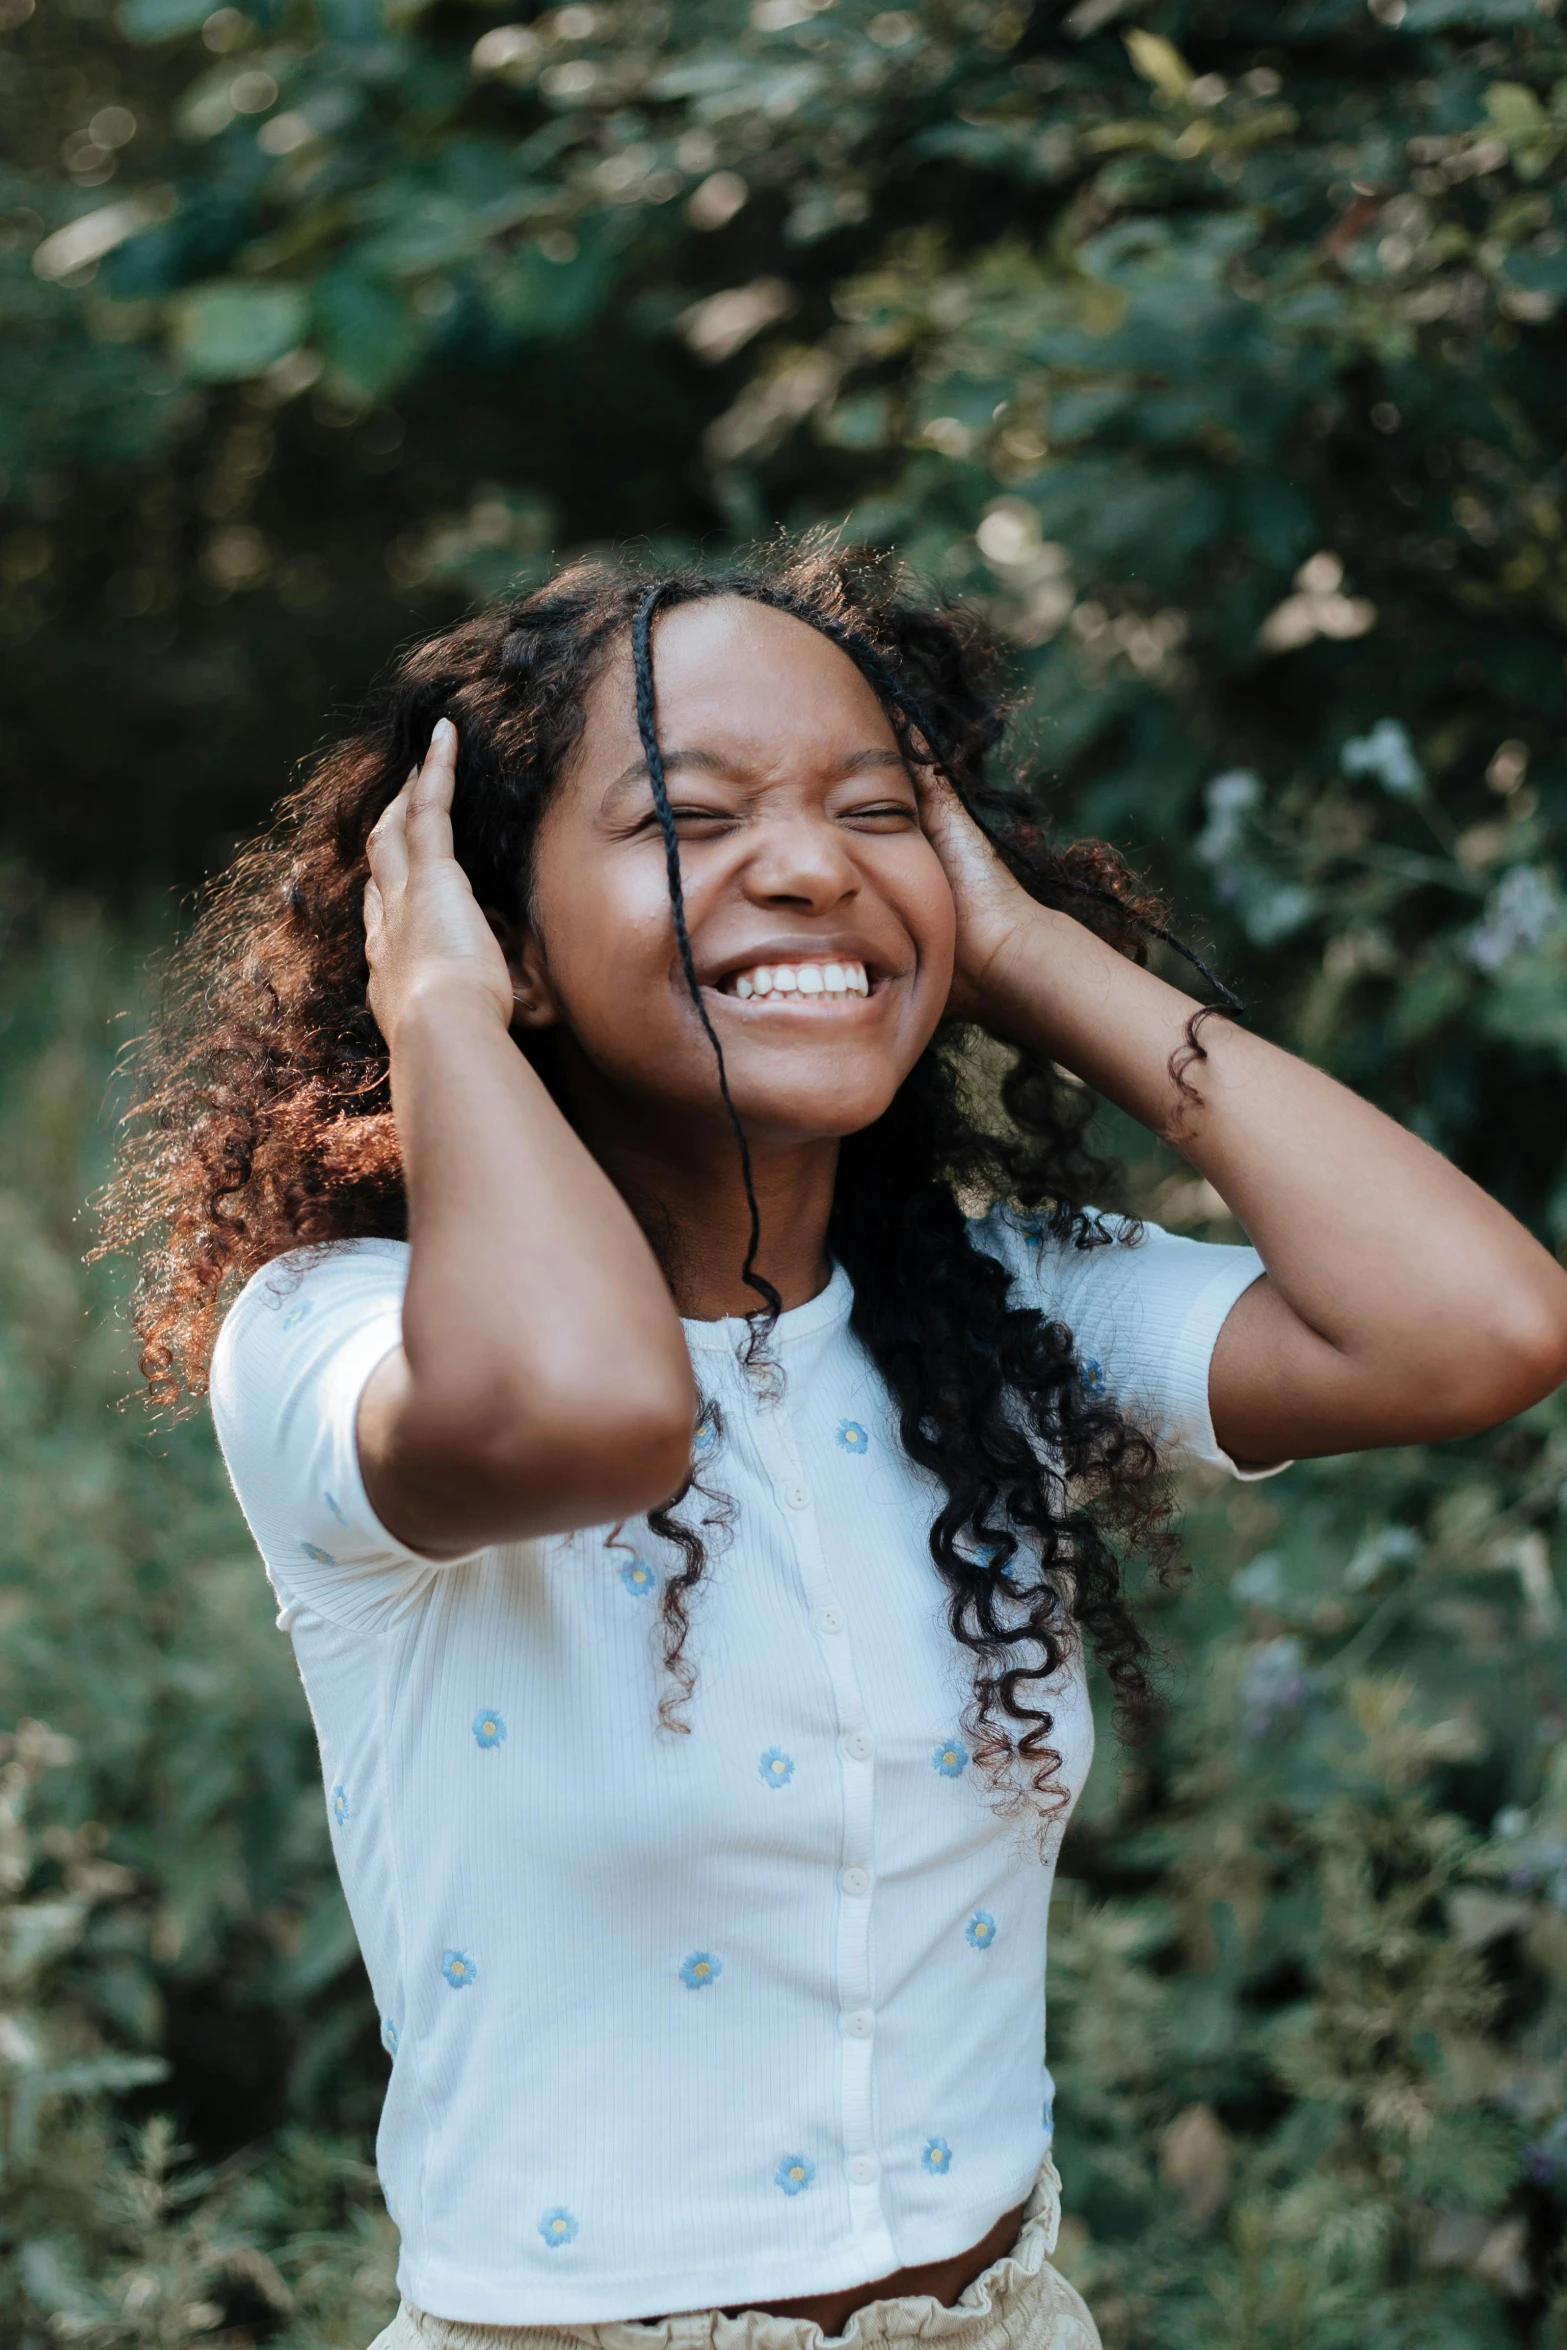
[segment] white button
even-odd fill
[[[816,1623],[818,1630],[825,1634],[841,1634],[845,1628],[846,1618],[844,1611],[840,1607],[828,1605],[818,1609],[816,1616]]]
[[[850,1865],[842,1870],[839,1882],[844,1893],[855,1896],[862,1896],[869,1891],[871,1879],[869,1870],[859,1865]]]
[[[867,1761],[872,1758],[875,1748],[874,1738],[867,1732],[862,1730],[847,1734],[841,1741],[841,1751],[846,1758],[855,1761]]]
[[[793,1482],[782,1487],[782,1498],[788,1507],[795,1510],[804,1510],[811,1505],[812,1495],[809,1487],[802,1482]]]
[[[875,2020],[873,2011],[867,2008],[859,2008],[846,2012],[842,2019],[842,2029],[847,2037],[860,2040],[868,2039],[874,2035]]]
[[[870,2155],[857,2155],[850,2158],[846,2166],[849,2181],[857,2185],[872,2185],[878,2177],[879,2167],[877,2159]]]

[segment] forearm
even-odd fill
[[[1217,1016],[1204,1021],[1185,1094],[1174,1079],[1196,1004],[1180,990],[1139,968],[1066,917],[1041,910],[991,983],[1000,1027],[1017,1041],[1049,1054],[1179,1149],[1226,1200],[1262,1256],[1274,1291],[1299,1326],[1284,1382],[1311,1378],[1310,1338],[1339,1359],[1315,1365],[1329,1422],[1373,1430],[1362,1441],[1394,1441],[1445,1410],[1454,1426],[1503,1416],[1554,1382],[1567,1328],[1567,1277],[1519,1223],[1437,1153],[1322,1072]],[[1250,1308],[1264,1340],[1266,1303]]]
[[[599,1518],[660,1498],[680,1482],[694,1412],[689,1357],[666,1283],[624,1200],[572,1131],[489,1003],[459,985],[417,994],[402,1012],[391,1038],[391,1084],[407,1188],[411,1261],[403,1318],[405,1368],[400,1391],[388,1396],[406,1482],[424,1476],[439,1507],[446,1465],[481,1487],[490,1471],[503,1508],[522,1509],[515,1532]],[[537,1523],[527,1503],[538,1490]]]

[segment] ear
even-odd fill
[[[512,1026],[541,1030],[558,1024],[562,1018],[543,947],[536,935],[524,926],[508,923],[488,908],[485,915],[505,955],[512,980],[514,1000]]]

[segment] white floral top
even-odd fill
[[[887,1390],[850,1331],[846,1274],[776,1326],[782,1397],[763,1398],[737,1362],[740,1322],[686,1325],[702,1391],[720,1408],[700,1473],[736,1505],[692,1603],[690,1734],[660,1728],[659,1586],[674,1562],[643,1521],[491,1549],[454,1565],[425,1562],[378,1525],[360,1483],[354,1434],[357,1403],[372,1368],[398,1342],[407,1247],[369,1239],[284,1258],[251,1281],[224,1324],[213,1369],[212,1405],[230,1473],[281,1603],[317,1725],[334,1849],[393,2062],[377,2153],[402,2247],[399,2286],[416,2307],[473,2324],[587,2323],[828,2292],[965,2250],[1027,2194],[1050,2144],[1051,2088],[1045,2061],[1045,1934],[1059,1823],[1043,1853],[996,1807],[961,1730],[971,1659],[952,1639],[926,1538],[939,1495],[902,1452]],[[1208,1419],[1207,1370],[1219,1326],[1262,1267],[1254,1253],[1160,1233],[1084,1252],[1056,1246],[998,1210],[975,1234],[1076,1337],[1085,1378],[1106,1381],[1174,1453],[1227,1468]],[[1074,1800],[1088,1770],[1093,1732],[1080,1660],[1052,1691],[1063,1779]]]

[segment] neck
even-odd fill
[[[598,1096],[596,1087],[572,1087],[571,1117],[578,1133],[621,1192],[644,1229],[669,1281],[679,1312],[688,1319],[709,1320],[754,1312],[764,1301],[741,1277],[751,1229],[735,1134],[726,1122],[682,1117],[675,1132],[666,1118],[644,1118]],[[755,1270],[772,1284],[787,1311],[819,1294],[831,1274],[826,1241],[840,1146],[834,1138],[780,1144],[749,1137],[753,1186],[760,1214],[761,1238]]]
[[[682,1316],[705,1321],[757,1311],[764,1299],[741,1278],[750,1232],[750,1218],[734,1138],[720,1137],[714,1149],[674,1158],[627,1143],[594,1151],[644,1227],[665,1271]],[[778,1292],[784,1310],[806,1302],[824,1287],[831,1273],[826,1243],[838,1149],[831,1141],[772,1150],[752,1146],[752,1180],[760,1214],[761,1238],[755,1269]]]

